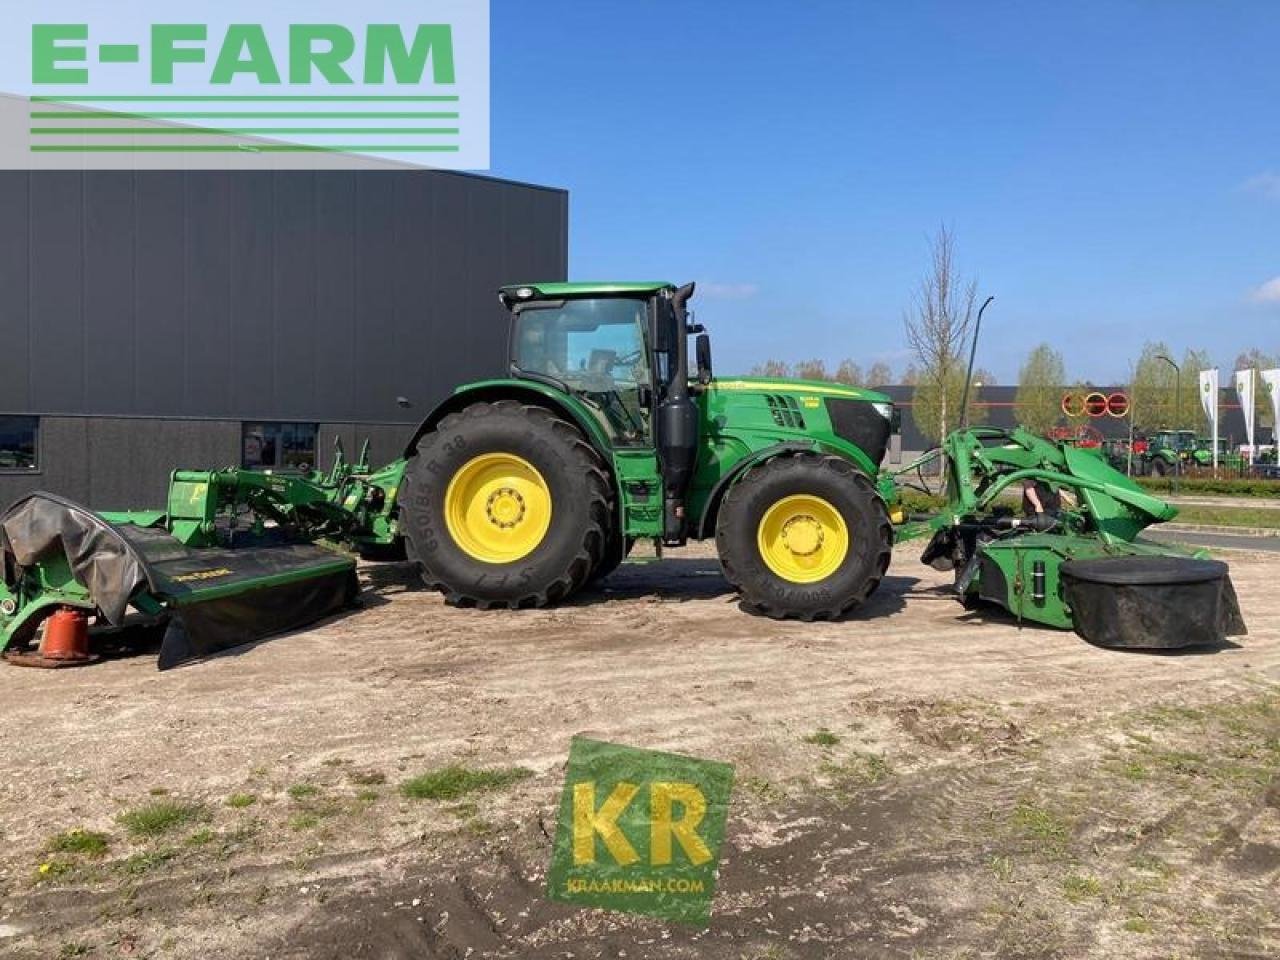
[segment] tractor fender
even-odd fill
[[[731,486],[751,468],[779,456],[786,456],[807,452],[818,452],[821,448],[814,442],[791,441],[780,443],[755,451],[742,459],[729,471],[717,481],[708,498],[698,524],[695,539],[706,539],[714,535],[715,525],[719,509],[725,495]]]
[[[606,464],[612,464],[612,447],[600,424],[580,402],[547,385],[526,380],[505,379],[473,383],[462,386],[438,404],[418,427],[407,444],[404,454],[405,459],[412,458],[422,437],[433,430],[447,416],[475,403],[491,403],[503,400],[511,400],[548,409],[579,427],[584,437],[600,455]]]

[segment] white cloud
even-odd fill
[[[699,282],[697,286],[697,296],[702,299],[725,300],[744,300],[754,298],[759,292],[759,287],[753,283],[733,283]]]
[[[1249,179],[1243,186],[1246,191],[1274,200],[1280,200],[1280,174],[1272,171],[1267,171]]]
[[[1280,275],[1264,283],[1254,291],[1251,298],[1254,302],[1261,303],[1280,303]]]

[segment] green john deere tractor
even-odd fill
[[[487,608],[538,607],[559,601],[618,566],[635,540],[652,539],[667,547],[714,537],[725,574],[752,611],[779,618],[831,619],[859,605],[876,589],[889,563],[893,535],[886,503],[893,481],[878,472],[896,416],[887,396],[829,383],[712,377],[709,336],[687,314],[694,287],[655,282],[604,284],[543,283],[505,287],[499,294],[510,312],[510,377],[462,386],[426,420],[408,448],[399,524],[409,557],[419,565],[426,581],[459,605]],[[696,334],[693,363],[687,345]]]
[[[617,567],[637,539],[672,546],[714,537],[724,573],[748,610],[776,618],[833,619],[865,602],[889,568],[896,477],[879,469],[897,418],[887,396],[831,383],[713,376],[709,337],[687,312],[694,287],[656,283],[526,284],[500,290],[510,315],[508,377],[460,386],[422,422],[401,459],[380,469],[339,456],[327,474],[280,475],[248,470],[174,471],[166,510],[99,514],[50,494],[33,494],[0,515],[0,650],[34,667],[87,662],[89,619],[100,634],[125,626],[127,615],[164,628],[159,665],[170,666],[315,621],[351,603],[357,591],[353,556],[403,549],[427,582],[456,605],[512,609],[557,603]],[[956,596],[998,603],[1022,619],[1076,630],[1103,646],[1172,647],[1213,643],[1244,628],[1225,564],[1142,539],[1142,530],[1177,514],[1089,451],[1016,431],[961,429],[908,470],[940,457],[946,472],[948,504],[935,518],[903,528],[899,539],[931,535],[924,561],[956,571]],[[1047,516],[1017,517],[1001,497],[1014,485],[1033,481],[1073,499]]]

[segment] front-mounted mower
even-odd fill
[[[1226,565],[1140,536],[1148,526],[1175,518],[1177,509],[1148,493],[1094,452],[1066,443],[1052,443],[1021,429],[974,428],[950,434],[942,446],[899,471],[902,476],[940,458],[945,472],[947,506],[929,521],[912,523],[900,533],[899,540],[931,536],[921,559],[937,569],[955,570],[955,592],[967,607],[986,601],[1004,608],[1019,619],[1053,627],[1074,629],[1086,640],[1102,646],[1147,649],[1209,645],[1246,632]],[[1030,484],[1037,490],[1043,512],[1026,513],[1009,501]]]

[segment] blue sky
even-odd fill
[[[1063,350],[1071,377],[1121,382],[1146,339],[1209,350],[1225,373],[1243,348],[1280,348],[1280,4],[1111,0],[1073,3],[923,2],[667,2],[663,0],[492,0],[493,173],[571,190],[571,272],[576,279],[645,278],[700,281],[699,316],[716,334],[718,368],[737,372],[766,357],[885,360],[899,370],[908,361],[900,318],[926,262],[929,235],[944,221],[956,232],[962,266],[998,299],[989,312],[979,359],[1003,383],[1014,383],[1021,358],[1040,339]]]

